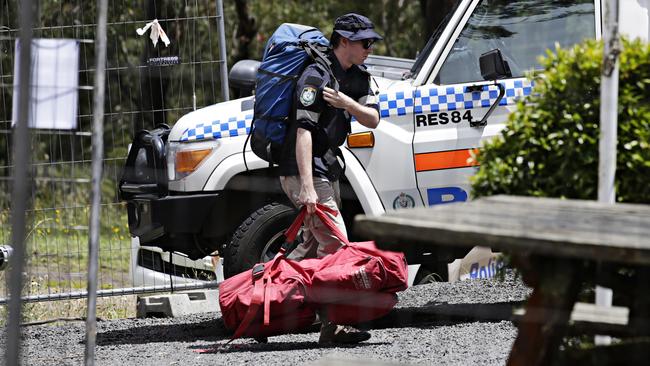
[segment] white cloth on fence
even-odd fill
[[[150,36],[149,36],[155,48],[159,38],[164,42],[166,47],[170,44],[170,40],[162,28],[157,19],[154,19],[153,21],[146,24],[144,28],[139,28],[136,30],[137,34],[141,36],[144,35],[147,30],[151,28]]]

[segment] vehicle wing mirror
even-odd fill
[[[512,77],[512,73],[508,64],[504,59],[499,49],[495,49],[482,54],[479,59],[479,62],[481,74],[484,80],[495,80]]]
[[[484,80],[493,80],[495,86],[499,87],[499,95],[495,101],[481,120],[477,122],[473,121],[469,122],[471,127],[482,127],[487,125],[487,119],[492,114],[503,98],[505,94],[505,87],[500,83],[497,80],[509,77],[513,77],[509,66],[507,62],[503,57],[499,49],[495,49],[482,54],[479,58],[479,62],[481,74]]]
[[[228,79],[231,87],[239,93],[239,97],[242,97],[251,95],[255,86],[256,75],[260,65],[260,61],[250,60],[241,60],[234,64],[230,71]]]

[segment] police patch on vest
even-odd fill
[[[316,98],[316,95],[317,91],[315,87],[311,86],[305,86],[301,92],[300,97],[300,101],[303,105],[304,106],[309,106],[313,104]]]

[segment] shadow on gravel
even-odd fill
[[[137,326],[127,329],[99,332],[97,334],[96,342],[98,346],[129,344],[141,344],[157,342],[189,342],[197,340],[203,340],[216,341],[230,338],[231,332],[225,328],[221,318],[197,323],[183,324],[166,324]]]
[[[293,351],[317,349],[340,348],[355,348],[372,346],[385,345],[390,344],[387,342],[365,342],[349,345],[343,345],[339,344],[333,345],[321,345],[314,341],[296,342],[271,342],[267,343],[233,344],[232,345],[218,344],[211,347],[199,346],[190,346],[189,348],[201,353],[227,353],[250,352],[254,353],[259,352]]]
[[[450,325],[465,322],[493,322],[513,319],[512,313],[514,309],[523,305],[524,301],[512,301],[510,302],[504,302],[485,304],[481,303],[467,304],[454,304],[431,302],[423,306],[415,307],[408,307],[396,308],[386,316],[380,319],[364,324],[364,327],[379,329],[384,328],[392,328],[410,326]]]
[[[221,317],[202,322],[183,324],[170,324],[148,325],[135,326],[128,329],[105,331],[101,331],[97,333],[96,342],[98,346],[129,344],[142,344],[158,342],[192,342],[198,340],[214,341],[229,340],[234,333],[225,327]],[[320,325],[315,323],[314,325],[296,334],[301,334],[313,332],[318,332]]]
[[[360,328],[367,329],[398,328],[407,326],[416,327],[424,327],[452,325],[464,322],[491,322],[507,320],[512,320],[513,309],[521,306],[524,301],[513,301],[487,304],[478,303],[472,304],[454,304],[431,302],[423,306],[395,308],[391,313],[384,317],[368,323],[361,324]],[[230,330],[226,329],[221,318],[201,322],[185,324],[168,324],[136,326],[126,329],[98,332],[96,340],[98,346],[128,344],[143,344],[157,342],[192,342],[196,340],[217,341],[229,339],[232,334]],[[314,342],[273,342],[266,344],[257,343],[251,344],[238,344],[226,347],[226,352],[263,352],[308,349],[323,347]],[[315,325],[301,333],[318,331],[319,326]],[[377,343],[361,343],[350,347],[374,345]]]

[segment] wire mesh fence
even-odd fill
[[[104,144],[98,286],[101,296],[117,295],[160,290],[173,275],[187,278],[186,282],[214,279],[213,263],[206,261],[201,271],[176,254],[171,265],[169,253],[162,253],[153,248],[139,251],[129,235],[125,206],[118,198],[117,187],[130,142],[136,131],[153,128],[160,123],[171,124],[187,112],[222,100],[220,68],[218,17],[216,1],[182,0],[126,2],[117,0],[109,3],[108,21]],[[28,207],[27,249],[23,296],[28,302],[84,298],[87,278],[91,179],[92,89],[95,66],[96,3],[78,0],[39,3],[34,31],[34,39],[70,39],[78,43],[79,53],[77,128],[71,130],[53,129],[32,129],[30,136],[32,149],[29,170],[32,183]],[[19,28],[17,14],[18,0],[2,0],[0,7],[0,244],[8,244],[12,238],[10,218],[13,157],[12,101],[14,92],[16,49]],[[136,31],[156,19],[170,40],[168,47],[160,40],[154,45],[149,30],[140,37]],[[6,272],[0,272],[0,303],[7,302]],[[131,269],[132,258],[144,268],[153,270],[157,276],[147,276]],[[126,315],[132,309],[125,309],[115,314]],[[134,301],[119,305],[134,308]]]

